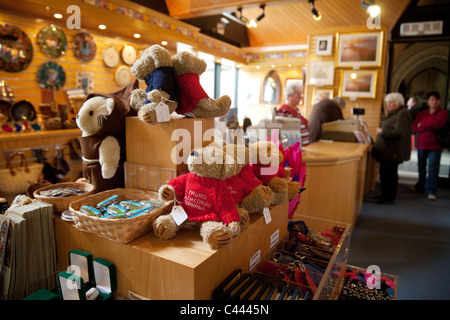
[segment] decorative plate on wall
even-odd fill
[[[8,72],[20,72],[27,68],[31,62],[33,57],[33,47],[30,39],[20,28],[6,24],[2,24],[0,27],[0,70]]]
[[[129,84],[132,80],[133,76],[129,68],[130,67],[123,66],[119,66],[121,67],[118,67],[115,73],[115,79],[117,84],[121,87],[123,87]]]
[[[81,32],[74,35],[72,47],[75,56],[80,60],[84,62],[88,62],[95,58],[96,51],[97,47],[93,38],[89,33],[85,32]]]
[[[132,65],[135,61],[137,57],[137,53],[135,48],[129,45],[124,45],[123,49],[122,50],[122,58],[125,63],[129,65]]]
[[[40,87],[46,89],[50,89],[54,88],[57,90],[63,86],[65,82],[65,77],[66,79],[65,73],[62,67],[58,64],[54,62],[50,61],[45,63],[40,66],[37,72],[37,80]]]
[[[103,49],[102,56],[103,60],[106,66],[112,68],[117,66],[119,62],[120,58],[119,54],[115,47],[111,46],[109,46]]]
[[[25,100],[20,100],[12,105],[10,111],[10,117],[15,121],[32,121],[36,119],[36,112],[32,104],[29,102]]]
[[[37,36],[37,42],[44,54],[50,57],[56,58],[61,56],[65,54],[67,49],[67,40],[65,35],[63,31],[58,27],[52,24],[45,27],[40,30]]]

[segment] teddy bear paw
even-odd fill
[[[213,232],[209,238],[209,241],[208,241],[211,246],[211,247],[215,248],[227,245],[231,242],[232,238],[231,232],[227,232],[222,230],[218,230],[214,232]]]
[[[151,103],[143,106],[138,112],[138,118],[142,121],[148,124],[152,125],[156,123],[157,122],[156,111],[155,112],[153,103]]]
[[[171,215],[167,215],[159,216],[155,221],[153,225],[153,229],[155,236],[163,240],[167,240],[173,238],[176,234],[179,228],[178,226]]]
[[[174,199],[174,194],[172,189],[166,185],[167,186],[161,186],[159,193],[161,200],[165,201],[169,201]]]
[[[130,106],[135,110],[139,110],[144,104],[147,98],[145,91],[144,91],[141,89],[136,89],[132,91],[130,99]]]

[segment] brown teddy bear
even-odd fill
[[[149,124],[153,124],[158,121],[167,120],[167,116],[176,110],[178,106],[179,93],[175,75],[175,70],[172,63],[172,56],[168,50],[158,45],[152,45],[144,51],[140,58],[135,61],[130,70],[135,77],[140,80],[144,80],[147,86],[145,92],[141,89],[137,89],[133,91],[130,101],[130,105],[136,110],[138,110],[138,115],[139,119]],[[156,108],[160,101],[165,109],[165,119],[159,119]]]
[[[160,186],[159,195],[162,200],[167,201],[174,200],[175,204],[182,207],[187,216],[185,222],[189,221],[200,223],[200,233],[204,242],[209,244],[213,249],[230,243],[232,239],[240,233],[241,227],[241,218],[234,199],[224,180],[236,174],[236,167],[234,158],[221,152],[221,149],[213,147],[205,147],[191,153],[187,160],[189,172],[170,180],[167,185]],[[155,221],[153,227],[155,235],[162,239],[169,239],[174,237],[184,223],[177,223],[173,214],[159,216]]]
[[[224,141],[216,139],[213,143],[210,144],[222,149],[224,153],[232,155],[236,164],[236,174],[233,176],[225,180],[229,188],[239,207],[249,213],[257,212],[270,205],[272,197],[272,190],[267,186],[263,185],[263,183],[253,172],[253,168],[248,164],[249,156],[249,148],[243,144],[229,144]],[[241,222],[243,219],[243,215],[241,215]]]
[[[249,162],[256,177],[260,179],[263,183],[265,185],[271,188],[273,197],[271,203],[273,205],[277,205],[295,197],[300,192],[300,183],[293,181],[290,176],[290,169],[280,166],[284,158],[277,145],[270,141],[259,141],[249,145]]]
[[[179,114],[183,114],[190,117],[205,118],[218,117],[226,115],[230,109],[231,103],[230,97],[226,95],[222,96],[215,100],[211,99],[201,86],[200,81],[200,75],[204,73],[207,66],[204,60],[197,57],[193,54],[187,51],[182,51],[175,54],[172,59],[173,64],[179,89],[179,105],[176,111]]]

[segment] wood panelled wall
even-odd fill
[[[41,95],[42,91],[36,79],[37,71],[42,64],[48,61],[52,61],[57,63],[64,69],[66,76],[66,80],[63,88],[56,92],[56,103],[68,103],[63,90],[76,88],[76,75],[78,71],[85,72],[92,72],[94,75],[94,81],[93,92],[104,93],[115,91],[121,88],[116,84],[115,77],[115,72],[118,67],[122,65],[128,66],[121,59],[117,67],[109,68],[103,63],[102,56],[103,49],[108,46],[114,46],[121,54],[121,50],[125,44],[133,46],[138,51],[147,47],[130,42],[109,37],[105,37],[95,32],[88,31],[93,37],[97,48],[95,58],[89,62],[83,62],[77,59],[72,50],[72,44],[73,36],[81,30],[69,30],[65,25],[65,20],[58,25],[65,33],[68,43],[68,48],[65,55],[57,58],[52,58],[45,55],[41,50],[36,40],[39,32],[43,27],[51,23],[48,21],[35,21],[8,14],[0,13],[0,23],[10,24],[18,27],[26,33],[32,42],[34,51],[31,63],[25,70],[15,73],[0,71],[0,79],[6,80],[15,95],[15,100],[28,100],[35,108],[37,112],[39,109],[39,104],[42,103]]]

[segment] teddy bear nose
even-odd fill
[[[193,156],[198,156],[198,152],[195,150],[193,151],[192,151],[190,155]]]

